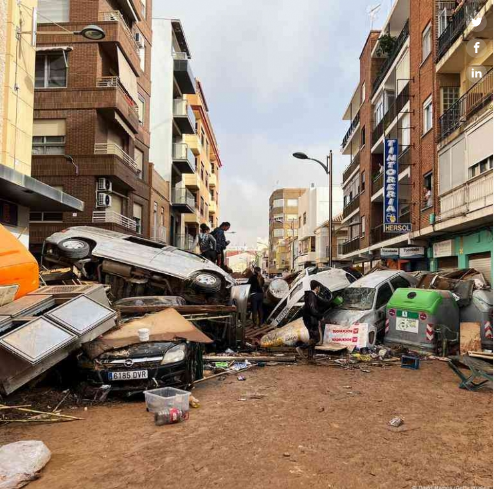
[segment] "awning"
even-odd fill
[[[39,46],[37,47],[36,48],[36,52],[56,51],[72,51],[74,47],[70,46]]]
[[[138,97],[137,78],[134,72],[119,47],[117,47],[117,53],[119,73],[119,78],[121,83],[125,89],[137,105],[139,99]]]
[[[4,165],[0,165],[0,185],[2,198],[17,204],[27,207],[32,211],[50,211],[59,212],[64,211],[68,212],[73,211],[80,212],[84,210],[84,203],[72,196],[54,188],[27,175],[23,174]]]
[[[116,111],[114,114],[116,122],[120,125],[129,136],[133,139],[135,139],[135,135],[134,133],[129,127],[118,114]]]

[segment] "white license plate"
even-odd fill
[[[403,318],[396,318],[396,330],[399,331],[407,332],[412,333],[418,333],[419,331],[419,320],[415,319]]]
[[[109,372],[109,381],[126,380],[139,380],[148,378],[148,370],[138,370],[136,371],[113,372]]]

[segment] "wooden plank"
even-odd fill
[[[460,324],[460,353],[465,354],[469,351],[481,351],[481,342],[480,323],[472,322],[464,322]]]
[[[487,360],[493,360],[493,353],[478,351],[468,351],[468,355],[471,357],[480,358]]]

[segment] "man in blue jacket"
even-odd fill
[[[220,267],[224,268],[225,264],[225,250],[230,242],[226,240],[225,232],[229,230],[231,226],[229,222],[223,222],[219,227],[215,228],[212,234],[216,241],[217,263]]]

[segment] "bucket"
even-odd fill
[[[149,341],[150,335],[150,330],[147,328],[143,328],[138,330],[139,339],[141,342],[145,342]]]

